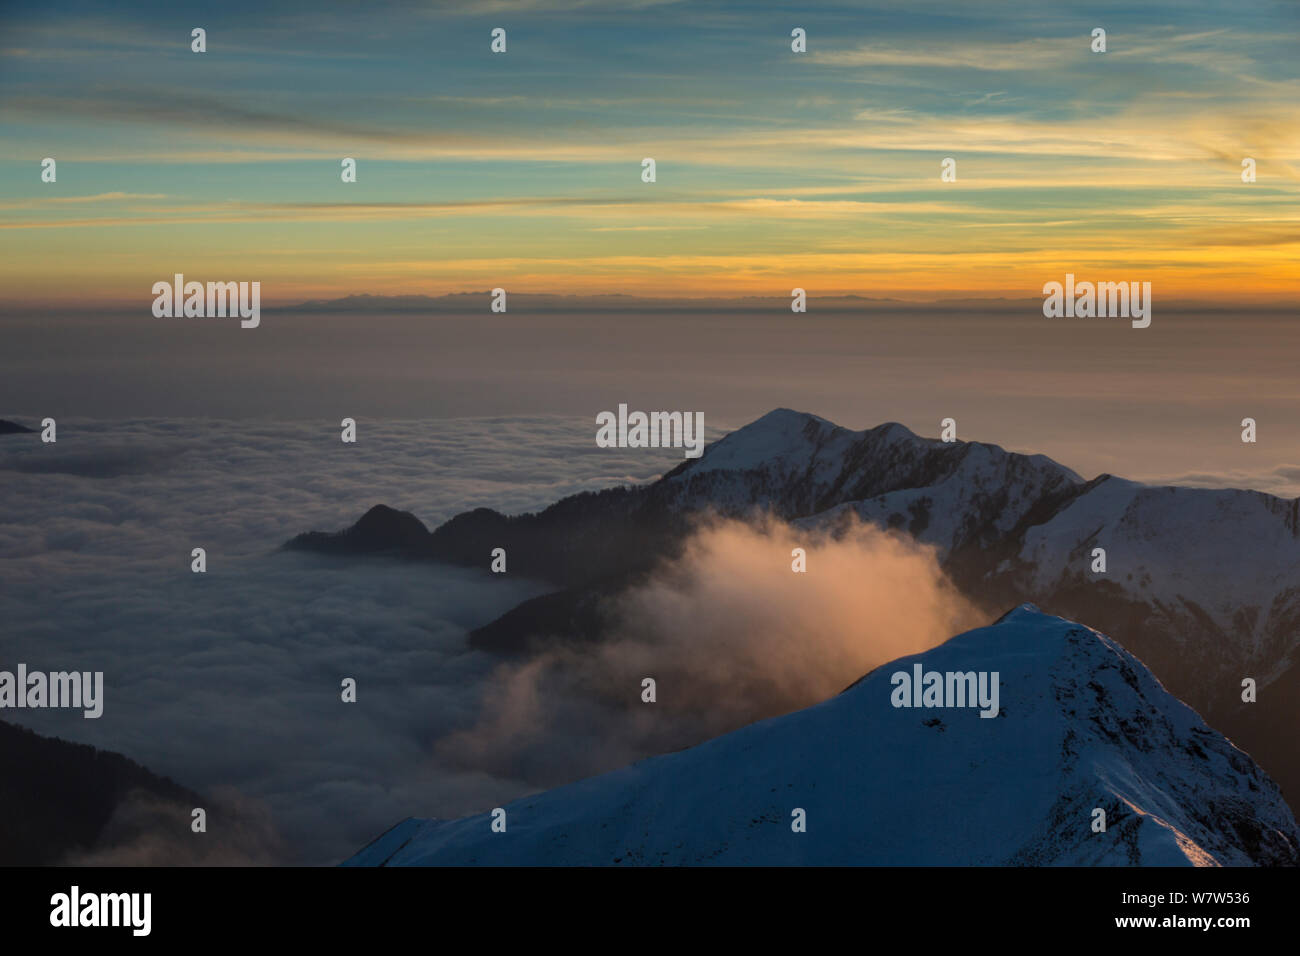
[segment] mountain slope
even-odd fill
[[[489,813],[454,821],[406,820],[348,860],[349,865],[504,864],[565,865],[659,864],[1102,865],[1293,865],[1300,861],[1300,831],[1272,781],[1245,755],[1164,690],[1143,665],[1114,642],[1089,629],[1023,605],[993,625],[958,636],[937,648],[877,669],[836,697],[809,709],[761,722],[701,745],[512,803],[506,809],[506,833],[493,833]],[[904,708],[891,705],[891,675],[919,663],[925,671],[998,671],[1001,713],[991,720],[968,708]],[[792,832],[792,811],[806,811],[806,833]],[[1093,809],[1106,810],[1105,833],[1092,832]]]
[[[165,777],[160,777],[120,754],[41,735],[16,725],[0,721],[0,866],[52,865],[61,862],[67,854],[96,849],[114,813],[133,797],[141,796],[178,805],[187,820],[190,807],[206,805],[202,798]]]
[[[684,462],[654,483],[568,497],[539,513],[508,517],[484,508],[458,516],[432,532],[412,533],[406,520],[376,548],[401,555],[486,567],[492,547],[507,548],[512,572],[552,582],[561,590],[526,602],[470,635],[474,646],[501,652],[528,651],[555,638],[600,640],[604,632],[603,599],[675,554],[694,520],[711,512],[739,518],[763,510],[803,526],[840,528],[851,514],[939,547],[945,572],[966,596],[989,611],[1026,601],[1109,633],[1148,665],[1162,682],[1258,758],[1292,798],[1300,794],[1300,749],[1294,748],[1295,716],[1288,689],[1300,685],[1300,499],[1288,501],[1254,491],[1152,487],[1104,474],[1088,482],[1045,456],[1010,453],[993,444],[925,440],[896,423],[850,432],[814,415],[779,408],[708,446],[701,458]],[[357,550],[346,534],[300,536],[288,546],[347,552]],[[1260,686],[1258,702],[1241,702],[1241,681],[1249,676]],[[1106,551],[1107,571],[1092,571],[1094,548]]]

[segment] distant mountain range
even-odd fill
[[[506,547],[512,573],[552,582],[558,591],[526,602],[470,635],[475,646],[504,653],[528,652],[555,638],[600,640],[606,631],[604,600],[677,552],[696,517],[707,512],[740,518],[763,511],[809,527],[837,528],[850,513],[939,547],[945,571],[967,597],[990,613],[1025,601],[1111,634],[1145,663],[1170,691],[1193,706],[1256,758],[1292,798],[1300,792],[1300,749],[1293,744],[1300,714],[1300,503],[1253,491],[1147,486],[1105,474],[1089,481],[1045,456],[1011,453],[993,444],[923,439],[897,423],[854,432],[810,414],[779,408],[716,442],[651,484],[572,495],[536,514],[506,516],[483,507],[457,516],[431,532],[412,515],[377,505],[345,532],[301,534],[285,547],[339,554],[385,554],[487,568],[491,548]],[[1245,677],[1258,683],[1257,703],[1240,700]],[[1107,571],[1091,572],[1095,547],[1106,549]]]
[[[604,313],[627,312],[650,313],[712,313],[777,311],[789,315],[790,296],[742,296],[707,298],[657,297],[622,294],[567,295],[507,290],[509,310],[523,312]],[[275,312],[422,313],[460,313],[486,311],[492,294],[490,289],[436,295],[393,295],[362,293],[331,299],[319,299],[275,307]],[[819,295],[815,290],[808,290],[809,312],[886,312],[890,313],[952,311],[992,312],[1022,310],[1041,311],[1042,296],[1020,298],[967,296],[925,301],[861,296],[854,294]],[[1171,301],[1162,303],[1165,313],[1218,313],[1220,309],[1195,300]],[[1286,313],[1285,306],[1263,306],[1257,311]]]
[[[370,865],[1294,865],[1300,862],[1300,829],[1274,783],[1243,753],[1162,688],[1145,667],[1117,644],[1090,629],[1022,605],[993,625],[960,635],[929,651],[879,668],[842,693],[817,706],[754,724],[697,746],[505,805],[504,832],[496,832],[489,812],[453,821],[407,819],[376,839],[344,865]],[[998,717],[984,720],[975,708],[896,708],[892,675],[915,668],[940,672],[997,671],[1001,691]],[[801,810],[805,830],[794,831]]]
[[[685,310],[720,312],[778,308],[788,312],[790,301],[788,297],[744,297],[705,299],[644,297],[621,294],[586,295],[566,295],[522,292],[508,293],[507,306],[517,311],[542,312],[677,312]],[[306,301],[280,310],[299,312],[433,312],[461,313],[486,310],[493,293],[486,290],[436,296],[355,294],[335,299]],[[936,303],[911,303],[903,300],[866,298],[854,295],[818,298],[818,307],[830,309],[934,309]],[[996,308],[1010,300],[989,300],[983,306]],[[1041,303],[1038,298],[1024,302]]]

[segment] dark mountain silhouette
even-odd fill
[[[340,554],[366,554],[387,552],[415,558],[428,546],[429,532],[422,522],[409,512],[402,512],[384,505],[376,505],[351,527],[340,533],[312,532],[300,535],[286,546],[290,548]]]
[[[199,796],[168,779],[157,775],[120,754],[41,735],[0,720],[0,864],[8,867],[58,864],[70,853],[93,850],[115,812],[124,801],[140,794],[185,806],[183,818],[189,819],[189,808],[205,805]]]

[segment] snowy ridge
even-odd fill
[[[1014,527],[1034,503],[1051,493],[1084,485],[1079,475],[1047,458],[1010,453],[995,445],[922,439],[900,424],[889,423],[863,431],[849,431],[814,415],[779,408],[709,446],[702,458],[673,471],[653,489],[681,509],[713,508],[726,513],[741,513],[755,509],[770,510],[783,517],[830,519],[851,506],[867,519],[908,528],[918,537],[947,551],[996,530],[1002,534]]]
[[[1250,672],[1266,686],[1300,659],[1300,499],[1287,501],[1257,491],[1150,486],[1107,475],[1089,482],[1043,455],[1017,455],[992,444],[927,440],[894,423],[855,433],[810,414],[778,409],[711,445],[699,461],[676,470],[653,488],[682,510],[713,508],[730,515],[765,509],[809,527],[833,527],[849,513],[937,546],[967,592],[995,594],[1002,600],[1031,600],[1111,629],[1184,693],[1196,695],[1194,672],[1209,680]],[[1106,549],[1106,574],[1091,571],[1093,547]],[[1126,622],[1145,618],[1147,634],[1134,640]],[[1108,605],[1099,613],[1089,602],[1096,598]]]
[[[650,759],[621,770],[507,804],[507,832],[493,833],[489,813],[453,821],[406,819],[359,852],[345,865],[609,865],[710,864],[821,865],[1204,865],[1295,864],[1300,858],[1300,833],[1276,786],[1251,760],[1163,688],[1138,660],[1100,633],[1024,605],[990,626],[955,637],[937,648],[877,669],[840,695],[811,708],[755,724],[687,750]],[[891,675],[920,661],[925,670],[1000,673],[1000,716],[986,720],[971,708],[894,708]],[[807,832],[791,831],[793,809],[806,810]],[[1107,830],[1092,832],[1093,809],[1106,810]]]

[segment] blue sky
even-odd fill
[[[1142,273],[1180,297],[1293,299],[1297,184],[1300,180],[1300,83],[1294,58],[1300,5],[1273,2],[1104,4],[944,3],[873,4],[541,3],[429,4],[52,4],[0,14],[0,227],[22,235],[1,271],[12,301],[42,301],[54,284],[68,297],[133,301],[136,289],[176,270],[262,279],[270,303],[352,292],[437,293],[504,286],[529,291],[788,295],[789,288],[926,298],[971,294],[1030,295],[1068,269]],[[341,158],[358,159],[358,182],[340,182]],[[1257,159],[1258,182],[1240,182],[1241,158]],[[957,159],[957,183],[940,182],[940,160]],[[41,182],[39,161],[57,159],[58,182]],[[190,30],[207,30],[207,53],[190,52]],[[492,28],[507,30],[507,53],[489,51]],[[807,30],[808,53],[790,51],[792,28]],[[642,158],[656,159],[657,182],[641,182]],[[1107,30],[1107,52],[1092,53],[1090,32]]]

